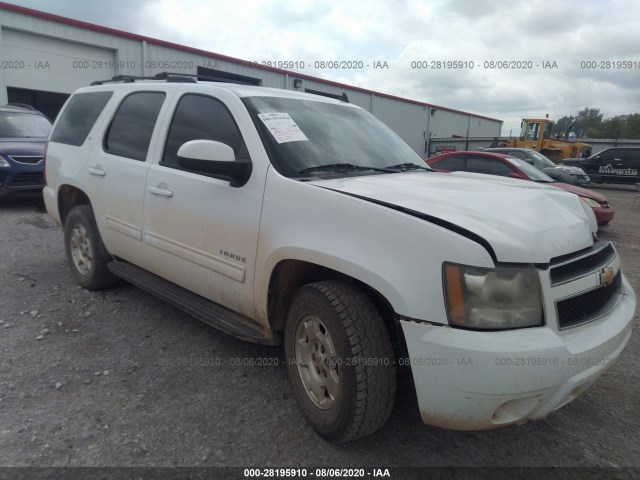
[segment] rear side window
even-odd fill
[[[455,171],[464,170],[464,160],[465,160],[464,156],[453,156],[444,159],[434,164],[433,167],[439,169],[444,170]]]
[[[211,97],[192,94],[187,94],[181,98],[175,112],[167,138],[164,154],[161,163],[164,166],[180,169],[177,156],[178,149],[185,143],[192,140],[201,139],[218,141],[229,146],[233,149],[237,159],[248,159],[249,155],[238,127],[232,115],[221,102]]]
[[[80,93],[72,96],[57,122],[51,137],[51,141],[76,146],[81,146],[86,139],[96,120],[113,94],[113,92],[105,91],[100,92]]]
[[[137,92],[129,95],[121,103],[106,134],[104,142],[104,150],[111,154],[136,160],[145,161],[152,135],[158,115],[166,95],[162,92]]]

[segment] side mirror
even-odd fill
[[[178,162],[181,167],[192,172],[229,181],[231,187],[242,187],[248,180],[252,170],[252,165],[250,161],[245,159],[236,160],[233,149],[224,143],[210,140],[192,140],[182,145],[177,152]]]
[[[522,180],[522,178],[516,173],[512,172],[508,174],[507,177],[512,178],[518,179]]]

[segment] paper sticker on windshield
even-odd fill
[[[258,115],[279,144],[296,141],[308,141],[308,139],[293,120],[287,113],[264,113]]]

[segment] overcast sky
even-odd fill
[[[14,0],[10,3],[252,61],[275,60],[306,62],[300,72],[386,93],[497,118],[504,121],[503,134],[518,133],[521,117],[549,115],[554,119],[573,114],[586,106],[600,109],[605,117],[640,112],[640,5],[634,0],[584,0],[577,2],[542,0],[521,1],[463,0],[366,0],[247,0],[225,1],[199,0]],[[365,68],[348,70],[314,69],[314,62],[331,60],[363,62]],[[467,61],[467,69],[412,69],[412,62]],[[636,62],[633,69],[606,68],[608,60],[615,68],[617,60]],[[513,61],[533,68],[516,70],[495,68],[501,62],[508,65]],[[389,69],[373,69],[374,62],[387,62]],[[593,61],[598,68],[589,68],[585,61]]]

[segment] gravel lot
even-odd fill
[[[62,232],[47,215],[38,199],[20,198],[0,201],[0,244],[3,248],[0,281],[0,466],[289,466],[294,467],[497,466],[640,466],[640,414],[640,337],[637,328],[620,360],[583,396],[544,420],[487,432],[453,432],[422,425],[411,381],[405,374],[400,379],[397,403],[389,423],[375,435],[354,443],[336,446],[323,441],[307,426],[294,401],[284,365],[254,366],[242,364],[250,359],[272,364],[283,358],[279,349],[243,343],[219,332],[127,284],[101,292],[89,292],[76,286],[65,262]],[[636,192],[624,187],[599,188],[617,209],[616,219],[599,236],[613,240],[623,259],[623,268],[636,291],[640,293],[640,203],[630,209]]]

